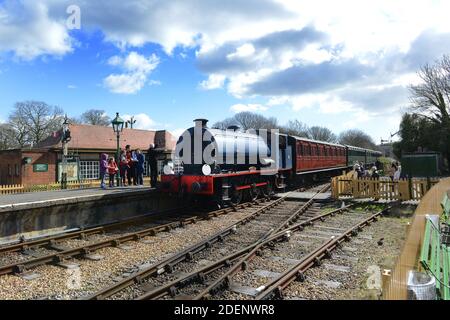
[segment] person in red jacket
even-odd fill
[[[118,171],[119,170],[116,162],[115,161],[114,157],[110,157],[108,161],[108,167],[109,179],[109,185],[110,187],[114,187],[115,183],[114,182],[115,177]]]

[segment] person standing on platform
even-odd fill
[[[382,170],[383,165],[381,161],[377,158],[376,163],[375,161],[375,165],[377,169],[378,170]]]
[[[122,151],[120,157],[119,167],[120,169],[121,181],[123,186],[127,186],[127,179],[129,168],[128,162],[125,151]]]
[[[140,149],[138,149],[136,150],[137,164],[137,184],[141,186],[144,184],[143,179],[144,174],[144,170],[145,158]]]
[[[127,176],[128,186],[131,186],[132,184],[132,179],[131,181],[132,173],[132,161],[131,157],[132,157],[131,149],[130,145],[126,145],[125,154],[126,152],[126,157],[128,164]]]
[[[100,175],[101,183],[100,185],[102,189],[106,189],[105,178],[107,172],[108,166],[108,156],[106,153],[102,153],[101,155],[100,164]]]
[[[154,144],[150,144],[147,154],[148,163],[150,167],[150,174],[151,178],[150,183],[152,188],[156,188],[157,178],[157,153],[155,149],[155,145]]]
[[[394,173],[393,179],[394,181],[398,181],[400,179],[401,175],[401,167],[398,161],[396,164],[396,171]]]
[[[392,163],[391,166],[389,173],[389,176],[392,182],[394,180],[394,176],[396,171],[397,171],[397,167],[395,163]]]
[[[133,185],[138,185],[137,177],[138,175],[137,169],[138,165],[137,153],[134,149],[131,153],[131,163],[130,167],[132,179],[133,181]]]
[[[118,171],[119,170],[116,162],[115,161],[114,157],[110,157],[108,163],[109,182],[109,185],[111,188],[115,186],[115,177]]]
[[[376,166],[374,166],[372,167],[371,178],[375,179],[379,179],[379,174]]]

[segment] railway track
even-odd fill
[[[262,240],[283,229],[300,219],[306,219],[311,216],[318,214],[319,210],[314,201],[314,197],[305,202],[285,201],[290,194],[290,193],[272,203],[257,210],[252,214],[215,234],[164,260],[143,270],[137,270],[134,274],[123,280],[88,296],[84,299],[105,299],[110,297],[124,299],[130,299],[144,287],[151,287],[168,281],[172,281],[182,272],[198,267],[196,262],[201,261],[206,262],[214,256],[222,256],[226,253],[235,251]],[[309,191],[315,191],[316,195],[327,190],[330,184],[312,187]]]
[[[172,227],[176,227],[177,222],[181,223],[193,223],[201,219],[207,219],[248,207],[263,202],[269,198],[263,198],[252,202],[248,202],[240,204],[234,207],[228,207],[217,210],[200,212],[202,209],[196,208],[180,207],[130,218],[106,224],[58,234],[29,240],[22,240],[12,244],[4,245],[0,245],[0,255],[15,252],[21,252],[33,256],[33,250],[40,248],[46,248],[53,250],[61,251],[61,247],[58,244],[63,241],[74,239],[85,239],[90,236],[98,234],[103,234],[126,228],[138,224],[146,224],[153,223],[155,226],[160,225],[164,228],[171,227],[171,223],[174,222]],[[315,190],[319,186],[314,186],[309,190]],[[185,212],[182,214],[179,212]]]
[[[278,226],[293,224],[299,215],[304,214],[304,207],[313,206],[314,201],[308,201],[303,204],[286,201],[290,193],[286,193],[282,198],[264,199],[238,205],[234,208],[226,208],[210,212],[199,212],[187,207],[183,213],[177,210],[139,217],[83,230],[80,230],[0,247],[0,272],[2,283],[8,285],[3,289],[2,297],[14,296],[29,299],[70,299],[79,298],[87,294],[95,294],[97,290],[113,283],[121,285],[123,278],[126,282],[130,274],[135,275],[138,270],[146,272],[151,265],[160,266],[167,260],[163,273],[173,271],[177,265],[194,257],[193,261],[205,250],[227,242],[229,238],[237,233],[254,220],[258,220],[259,234],[263,238],[274,232]],[[82,278],[81,287],[73,288],[68,283],[71,272],[67,268],[80,270]],[[277,220],[267,219],[263,222],[262,216],[276,209],[281,211]],[[123,287],[132,286],[148,278],[144,273]],[[205,247],[193,251],[187,246],[201,240]],[[17,281],[22,288],[35,288],[27,293],[19,290],[17,295],[14,284]],[[308,191],[326,191],[323,185],[309,186]],[[99,296],[94,298],[109,298],[114,293]],[[16,280],[14,275],[20,276],[23,280]],[[231,215],[226,214],[234,211],[238,213]],[[253,237],[258,235],[256,228]],[[155,274],[162,271],[160,267]],[[188,249],[179,251],[182,247]]]
[[[342,242],[349,240],[352,235],[356,235],[364,226],[369,224],[383,214],[387,209],[362,217],[357,217],[347,211],[351,206],[347,206],[328,213],[314,216],[273,234],[265,239],[255,242],[250,245],[189,274],[185,275],[133,298],[140,300],[155,299],[255,299],[282,298],[284,289],[286,289],[293,280],[303,280],[306,270],[321,263],[322,259],[330,257],[332,250],[340,246]],[[337,232],[331,237],[322,235],[331,233],[323,230],[337,230],[344,228],[344,232]]]
[[[68,259],[75,257],[88,257],[98,249],[110,246],[120,246],[129,241],[136,241],[148,236],[153,236],[160,232],[164,232],[203,220],[207,220],[222,215],[242,209],[249,208],[264,203],[266,199],[261,199],[254,202],[243,203],[233,208],[231,207],[209,212],[199,212],[192,208],[178,208],[152,214],[129,219],[109,224],[66,233],[34,240],[22,242],[11,245],[0,247],[0,260],[9,254],[15,253],[20,255],[15,262],[0,265],[0,275],[11,274],[21,274],[37,266],[50,263],[59,264],[67,262]],[[69,240],[83,240],[88,244],[73,248],[68,248],[63,244]],[[109,238],[102,241],[89,241],[90,237],[98,235],[107,236],[109,232]],[[118,234],[114,233],[131,227],[138,230]],[[180,211],[186,213],[180,214]]]

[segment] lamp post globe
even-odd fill
[[[116,132],[117,142],[116,163],[119,163],[120,151],[120,134],[123,130],[124,125],[125,121],[121,118],[120,117],[118,112],[117,111],[116,116],[112,121],[113,132],[114,130],[115,134]],[[117,174],[117,186],[120,186],[121,177],[120,176],[120,169]]]

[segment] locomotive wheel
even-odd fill
[[[255,187],[254,188],[250,188],[248,191],[248,197],[250,201],[256,201],[259,196],[260,192],[259,188]]]
[[[231,198],[230,201],[231,205],[236,206],[234,205],[238,205],[242,200],[243,196],[242,190],[234,190],[230,198]]]
[[[267,185],[265,185],[265,186],[261,188],[261,193],[262,191],[263,196],[268,197],[270,197],[271,196],[273,192],[272,185],[270,181],[267,181]]]

